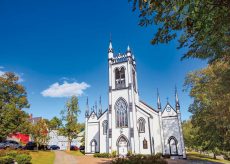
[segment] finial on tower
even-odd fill
[[[159,112],[161,109],[161,105],[159,93],[158,88],[157,89],[157,105]]]
[[[102,105],[101,101],[101,97],[100,95],[99,102],[99,116],[101,116],[102,112]]]
[[[85,116],[88,117],[89,115],[89,107],[88,102],[88,98],[87,96],[86,105],[86,109]]]
[[[179,109],[180,107],[179,100],[177,91],[177,87],[175,85],[175,94],[176,108]]]

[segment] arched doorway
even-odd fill
[[[126,156],[128,152],[128,143],[129,145],[127,138],[126,137],[122,135],[122,136],[119,137],[117,141],[118,153],[119,156]]]
[[[171,136],[168,141],[169,143],[170,156],[171,155],[178,155],[177,143],[178,143],[175,137]]]
[[[97,143],[95,139],[94,138],[91,142],[91,153],[95,153],[96,151],[96,149]]]

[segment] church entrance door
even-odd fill
[[[169,141],[170,153],[170,155],[177,155],[178,154],[177,147],[177,140],[175,138],[171,138]]]
[[[126,156],[128,152],[128,141],[126,140],[127,139],[122,136],[119,140],[118,143],[118,152],[119,156]]]
[[[96,151],[96,146],[97,144],[95,140],[92,140],[91,143],[91,153],[95,153]]]

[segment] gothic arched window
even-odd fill
[[[146,139],[144,137],[143,144],[143,149],[148,149],[148,143]]]
[[[119,68],[121,69],[116,68],[115,71],[115,88],[118,89],[126,87],[125,86],[125,68],[123,67]]]
[[[127,111],[127,107],[126,102],[122,99],[121,98],[116,102],[115,106],[116,116],[116,127],[128,127],[128,120]]]
[[[104,120],[102,124],[103,130],[103,134],[106,135],[107,134],[108,126],[108,121],[106,119],[105,122]]]
[[[140,117],[138,121],[139,125],[139,133],[144,133],[145,131],[145,119],[141,117],[141,119]]]

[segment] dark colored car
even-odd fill
[[[37,143],[35,142],[28,142],[23,149],[28,150],[37,150]],[[48,149],[47,145],[38,145],[38,150],[48,150]]]
[[[81,151],[85,151],[85,146],[80,146],[79,149]]]
[[[11,140],[7,140],[0,143],[0,149],[5,149],[9,148],[14,149],[22,149],[22,147],[18,142]]]
[[[76,146],[72,145],[71,144],[70,150],[76,150],[76,151],[80,149]]]
[[[52,150],[59,150],[60,148],[60,147],[56,145],[53,145],[49,146],[49,149]]]

